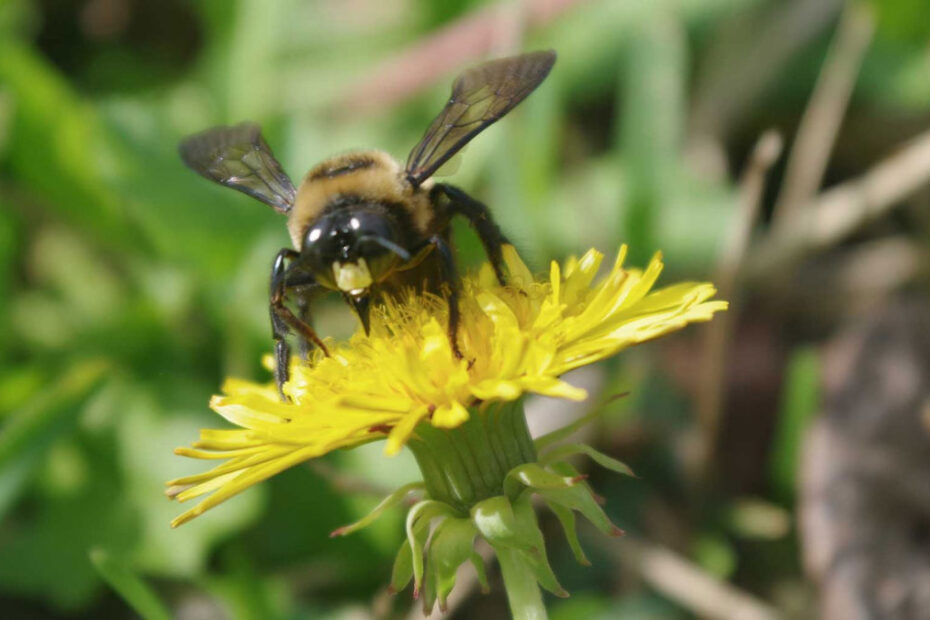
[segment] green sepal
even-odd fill
[[[484,538],[493,545],[504,545],[512,547],[527,547],[533,544],[532,538],[528,537],[526,532],[519,529],[511,502],[507,496],[495,496],[477,503],[471,508],[471,520]]]
[[[471,562],[473,566],[483,594],[488,594],[490,591],[490,586],[487,577],[484,559],[478,552],[473,551],[470,557]]]
[[[361,519],[351,524],[340,527],[330,533],[330,537],[343,536],[353,533],[371,524],[387,510],[402,502],[410,492],[426,488],[422,482],[414,482],[402,486],[382,500],[377,506]]]
[[[429,616],[431,613],[435,604],[437,596],[437,578],[436,571],[429,565],[421,587],[418,593],[420,599],[422,611],[424,616]]]
[[[576,528],[576,519],[573,511],[557,503],[547,501],[546,503],[550,510],[556,515],[562,526],[567,540],[577,562],[585,566],[590,566],[591,564],[584,552],[579,541]]]
[[[409,541],[405,539],[396,555],[392,570],[391,582],[388,589],[392,594],[400,591],[404,589],[413,577],[413,562],[412,549]],[[425,543],[425,537],[421,544]]]
[[[559,596],[567,596],[567,593],[558,582],[547,560],[543,535],[539,528],[530,500],[529,494],[524,494],[512,503],[506,496],[497,496],[478,503],[472,508],[472,521],[482,535],[499,555],[502,549],[512,551],[526,568],[531,570],[537,582],[545,589]]]
[[[442,516],[446,517],[455,515],[456,511],[453,507],[445,503],[434,500],[423,500],[412,506],[407,515],[406,525],[407,539],[410,544],[414,579],[414,597],[418,596],[423,581],[424,569],[424,551],[425,537],[422,531],[428,532],[429,524],[434,518]]]
[[[602,532],[611,536],[621,536],[624,532],[613,524],[595,500],[593,491],[584,483],[565,488],[549,488],[535,490],[549,503],[555,503],[572,510],[578,511]],[[570,475],[578,473],[570,464],[562,462],[549,465],[553,470]]]
[[[446,518],[436,528],[431,539],[428,552],[428,570],[433,573],[435,585],[435,591],[438,598],[440,609],[445,612],[447,597],[454,587],[459,566],[469,560],[474,554],[474,539],[478,532],[475,526],[470,519]]]
[[[515,498],[520,495],[524,487],[534,490],[543,489],[555,489],[571,487],[581,480],[581,476],[564,477],[547,470],[535,463],[527,463],[511,469],[505,477],[503,485],[505,493],[508,497]]]
[[[577,443],[558,446],[540,456],[539,461],[544,464],[548,464],[560,461],[569,456],[576,454],[584,454],[593,460],[599,465],[614,472],[635,477],[635,474],[630,467],[622,462],[599,451],[586,444]]]
[[[526,558],[539,584],[548,591],[560,597],[566,597],[570,595],[559,583],[549,563],[546,553],[544,537],[539,527],[532,501],[530,493],[524,493],[513,504],[513,510],[517,525],[520,531],[525,531],[533,543],[530,547],[517,549]]]
[[[526,566],[532,570],[537,582],[544,588],[557,596],[569,596],[555,577],[546,555],[546,545],[530,501],[529,494],[525,493],[512,503],[509,498],[502,495],[489,498],[474,505],[471,511],[471,518],[478,530],[499,555],[502,548],[513,551]]]
[[[588,490],[597,505],[604,505],[605,501],[602,497],[595,492],[591,486],[587,483],[586,479],[581,480],[583,477],[575,466],[567,461],[563,461],[547,464],[547,469],[564,476],[574,477],[582,481],[577,484]]]

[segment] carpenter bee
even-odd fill
[[[450,98],[402,166],[382,150],[356,151],[328,159],[310,170],[296,189],[253,123],[213,128],[183,140],[178,149],[185,164],[204,177],[252,196],[288,216],[288,230],[295,249],[283,248],[273,262],[270,287],[270,318],[275,345],[276,379],[282,398],[290,354],[287,336],[295,332],[304,354],[314,345],[329,355],[324,344],[311,326],[309,302],[318,291],[340,291],[368,334],[370,304],[410,286],[444,295],[449,304],[448,333],[454,353],[461,358],[457,337],[460,286],[450,236],[450,219],[457,214],[465,217],[477,232],[500,283],[505,284],[501,246],[507,242],[486,206],[454,186],[433,181],[431,175],[470,140],[525,99],[548,75],[557,57],[553,51],[541,51],[487,62],[464,71],[454,82]]]

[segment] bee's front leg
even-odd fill
[[[499,282],[502,286],[506,284],[502,251],[502,245],[510,243],[494,220],[487,206],[475,199],[459,188],[445,184],[437,184],[432,191],[442,193],[448,198],[449,202],[446,208],[451,216],[457,214],[464,216],[475,230],[485,250]]]
[[[328,355],[328,350],[310,325],[296,316],[285,304],[285,294],[290,284],[287,277],[288,271],[286,261],[298,258],[299,254],[294,250],[282,249],[275,258],[271,274],[269,307],[273,338],[275,343],[275,378],[279,394],[284,401],[288,401],[283,392],[283,385],[289,378],[290,347],[286,337],[294,330],[305,342],[311,342]],[[303,284],[316,284],[311,281]]]
[[[299,279],[286,278],[286,288],[289,294],[293,291],[292,295],[297,308],[297,317],[308,326],[313,327],[311,308],[311,302],[322,289],[312,276],[302,274]],[[309,359],[309,355],[315,346],[314,342],[298,334],[298,355],[305,360]]]

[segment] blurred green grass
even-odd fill
[[[258,202],[211,185],[182,167],[175,150],[179,137],[214,124],[256,120],[293,177],[328,155],[355,147],[380,147],[403,159],[445,97],[452,75],[400,106],[354,117],[332,113],[340,96],[391,56],[485,4],[469,0],[448,3],[408,0],[397,4],[239,0],[167,4],[166,14],[179,21],[144,23],[141,2],[113,2],[130,13],[123,31],[99,34],[112,15],[88,13],[92,4],[0,1],[0,338],[0,593],[14,616],[117,615],[131,613],[107,582],[139,612],[156,597],[176,611],[206,599],[233,617],[341,617],[362,606],[388,581],[391,558],[402,533],[396,520],[334,542],[326,534],[369,509],[376,498],[340,493],[314,470],[298,467],[174,532],[166,524],[179,508],[163,498],[162,483],[191,467],[170,450],[193,440],[199,427],[220,425],[205,404],[226,375],[268,377],[259,360],[269,349],[266,288],[271,258],[288,241],[281,218]],[[526,33],[522,48],[555,48],[561,57],[550,80],[519,109],[472,144],[454,181],[489,202],[504,228],[535,266],[594,246],[608,252],[627,241],[635,265],[661,248],[673,276],[708,277],[735,212],[735,166],[710,174],[686,153],[696,81],[712,69],[704,60],[729,29],[780,4],[761,0],[589,1]],[[638,532],[656,504],[695,520],[696,540],[712,540],[693,558],[710,566],[746,551],[721,516],[733,498],[720,493],[694,499],[672,441],[653,440],[634,456],[640,482],[603,480],[609,508],[622,527]],[[880,3],[879,34],[864,64],[854,104],[874,116],[926,118],[930,107],[928,28],[930,9],[919,0]],[[816,77],[834,21],[829,20],[766,81],[721,140],[737,163],[764,123],[794,124]],[[693,425],[691,404],[649,350],[609,367],[609,381],[635,391],[634,401],[607,429],[619,443],[630,425],[675,438]],[[610,559],[593,553],[594,568],[575,568],[565,543],[555,542],[558,571],[579,596],[553,607],[553,617],[686,617],[685,612],[646,588],[616,589]],[[793,459],[819,367],[803,348],[792,360],[772,469],[771,500],[791,507]],[[405,457],[384,463],[377,446],[333,457],[336,467],[389,488],[414,477],[411,461]],[[339,303],[328,303],[319,311],[320,332],[346,335],[354,321]],[[789,561],[749,586],[765,593],[780,580],[800,580],[799,568]],[[465,265],[481,261],[480,245],[463,225],[455,230]],[[74,20],[60,41],[47,38],[52,20]]]

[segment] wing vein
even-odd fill
[[[421,140],[411,151],[407,161],[406,172],[408,180],[416,187],[421,184],[478,133],[504,116],[534,90],[550,72],[556,58],[554,51],[542,51],[491,61],[465,71],[454,82],[451,95],[444,108],[429,126]]]
[[[185,164],[199,174],[214,181],[242,192],[267,204],[282,213],[288,213],[292,208],[296,195],[294,186],[262,137],[259,127],[253,123],[243,123],[232,127],[223,126],[213,128],[186,138],[179,146],[179,152]]]

